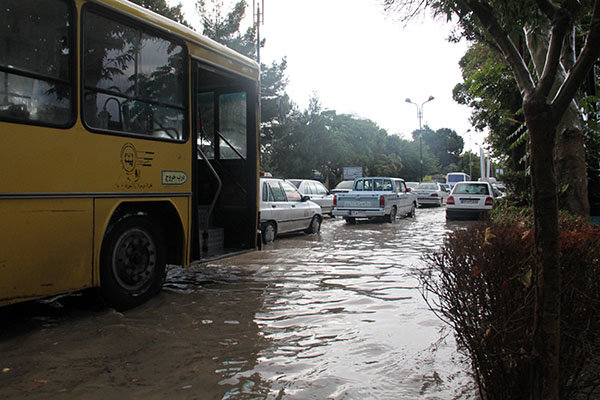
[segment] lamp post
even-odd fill
[[[422,143],[422,126],[423,108],[424,104],[435,99],[433,96],[429,96],[428,100],[422,102],[420,108],[418,104],[411,101],[409,97],[404,100],[408,103],[414,104],[417,108],[417,114],[419,125],[419,134],[420,154],[420,177],[419,182],[422,182],[423,178],[423,166]]]
[[[472,179],[472,160],[471,155],[472,157],[471,142],[471,129],[468,129],[466,133],[470,134],[469,135],[469,175]]]

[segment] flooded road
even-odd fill
[[[84,308],[77,299],[46,305],[26,305],[3,310],[0,334],[0,399],[82,398],[87,399],[126,398],[245,399],[477,399],[467,363],[457,351],[452,333],[425,305],[412,271],[422,265],[421,254],[438,249],[448,229],[442,209],[418,209],[416,218],[389,223],[360,223],[350,226],[340,219],[325,219],[320,235],[295,235],[284,237],[259,251],[184,270],[171,268],[164,291],[145,305],[121,314],[112,310],[95,311]]]

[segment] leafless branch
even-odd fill
[[[506,32],[501,26],[495,16],[489,4],[479,0],[465,0],[465,2],[478,18],[484,27],[496,41],[506,58],[512,69],[519,87],[524,94],[529,94],[533,92],[535,86],[532,78],[523,59]]]
[[[594,6],[593,13],[588,36],[585,44],[575,63],[568,74],[552,103],[553,113],[558,118],[562,117],[564,112],[574,97],[589,70],[600,56],[600,0],[596,0]]]
[[[562,51],[562,46],[570,25],[570,14],[565,9],[554,9],[554,15],[552,19],[552,27],[549,47],[544,67],[537,90],[541,94],[546,98],[550,92],[555,81]],[[544,3],[546,1],[538,0],[538,3]]]

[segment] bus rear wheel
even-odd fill
[[[162,233],[152,219],[142,216],[133,216],[117,222],[108,232],[102,247],[100,262],[100,295],[104,304],[119,310],[129,309],[143,303],[159,292],[164,281],[166,264],[165,259],[165,246]]]

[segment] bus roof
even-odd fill
[[[90,0],[89,3],[94,3],[101,4],[117,12],[124,13],[129,16],[139,20],[173,36],[185,41],[188,45],[189,51],[192,57],[202,61],[211,63],[255,80],[259,79],[259,66],[257,62],[187,27],[143,7],[126,0]]]

